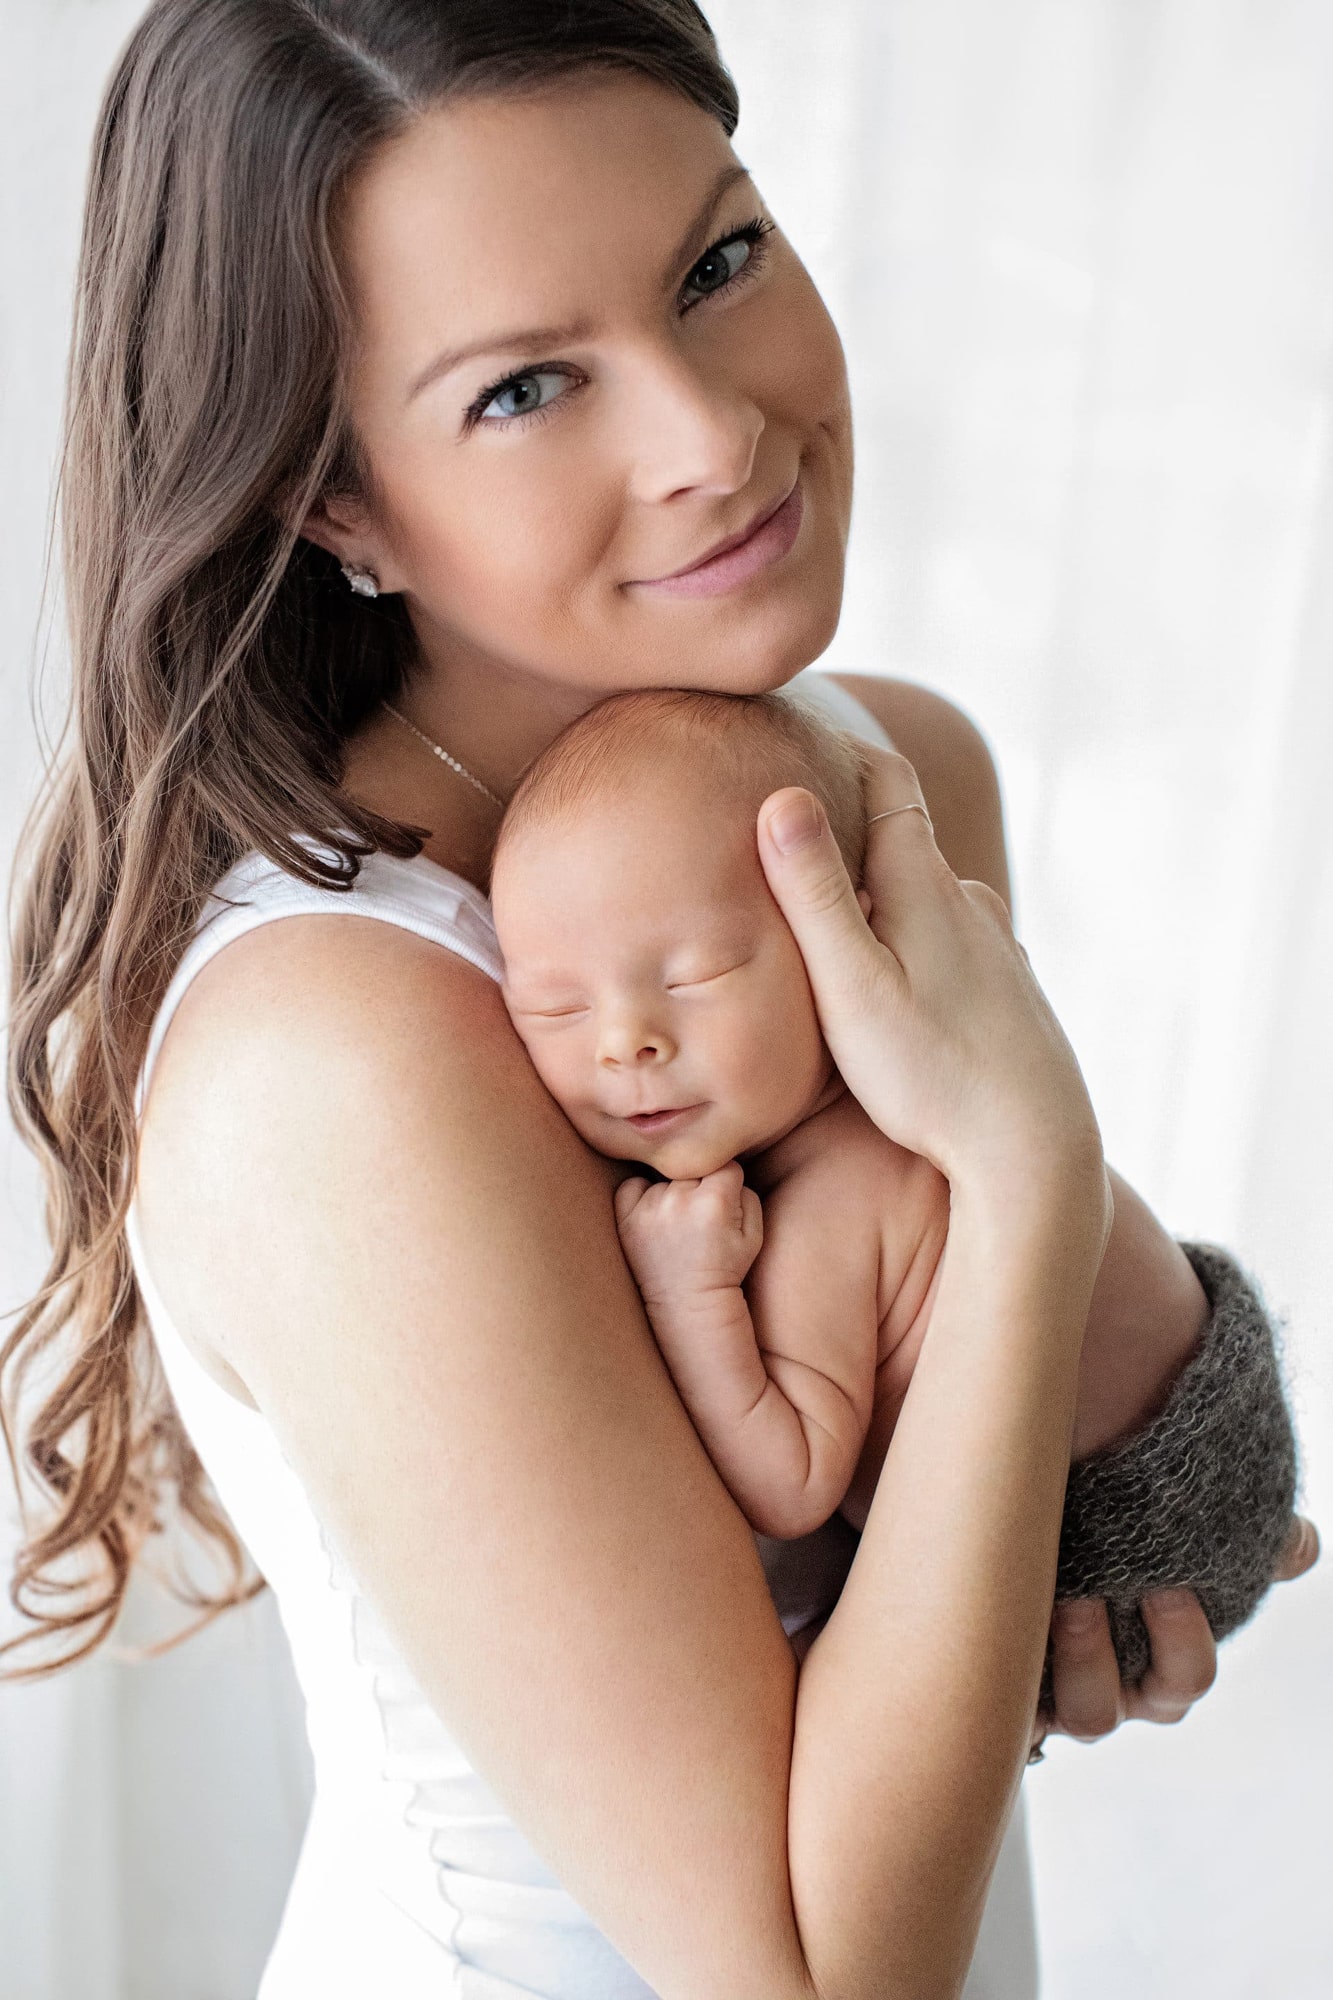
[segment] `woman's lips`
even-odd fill
[[[777,510],[739,545],[676,575],[635,583],[634,588],[683,597],[705,597],[729,592],[788,554],[800,530],[804,507],[800,478]]]
[[[654,1133],[665,1129],[674,1122],[682,1119],[703,1108],[702,1103],[690,1106],[662,1110],[655,1112],[628,1116],[625,1121],[641,1132]]]

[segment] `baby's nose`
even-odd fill
[[[640,1022],[620,1020],[604,1022],[599,1036],[598,1060],[601,1065],[615,1067],[648,1067],[671,1060],[676,1048],[667,1033]]]

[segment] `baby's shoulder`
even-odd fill
[[[746,1165],[747,1180],[764,1199],[781,1191],[786,1202],[802,1194],[841,1194],[850,1205],[878,1206],[886,1186],[915,1158],[880,1131],[850,1092],[844,1091],[834,1102],[813,1113],[775,1144]]]
[[[811,1116],[755,1163],[747,1163],[746,1177],[763,1201],[766,1235],[825,1240],[831,1227],[843,1247],[862,1241],[877,1244],[882,1273],[902,1273],[924,1241],[941,1242],[948,1225],[949,1193],[947,1180],[931,1163],[892,1140],[877,1127],[849,1092]]]

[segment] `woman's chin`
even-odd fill
[[[773,692],[788,684],[798,673],[819,659],[831,643],[839,623],[840,591],[835,601],[820,606],[804,602],[796,611],[756,619],[752,630],[747,630],[744,621],[721,634],[715,646],[703,641],[681,660],[678,676],[669,684],[703,691],[745,695]]]

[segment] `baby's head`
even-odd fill
[[[763,878],[756,842],[757,808],[772,791],[801,784],[821,798],[852,877],[859,882],[866,842],[860,745],[788,698],[656,690],[609,698],[570,725],[528,770],[506,813],[492,864],[491,896],[505,968],[505,1003],[543,1081],[587,1142],[605,1155],[646,1162],[669,1178],[693,1178],[772,1143],[810,1112],[832,1075],[799,950]]]

